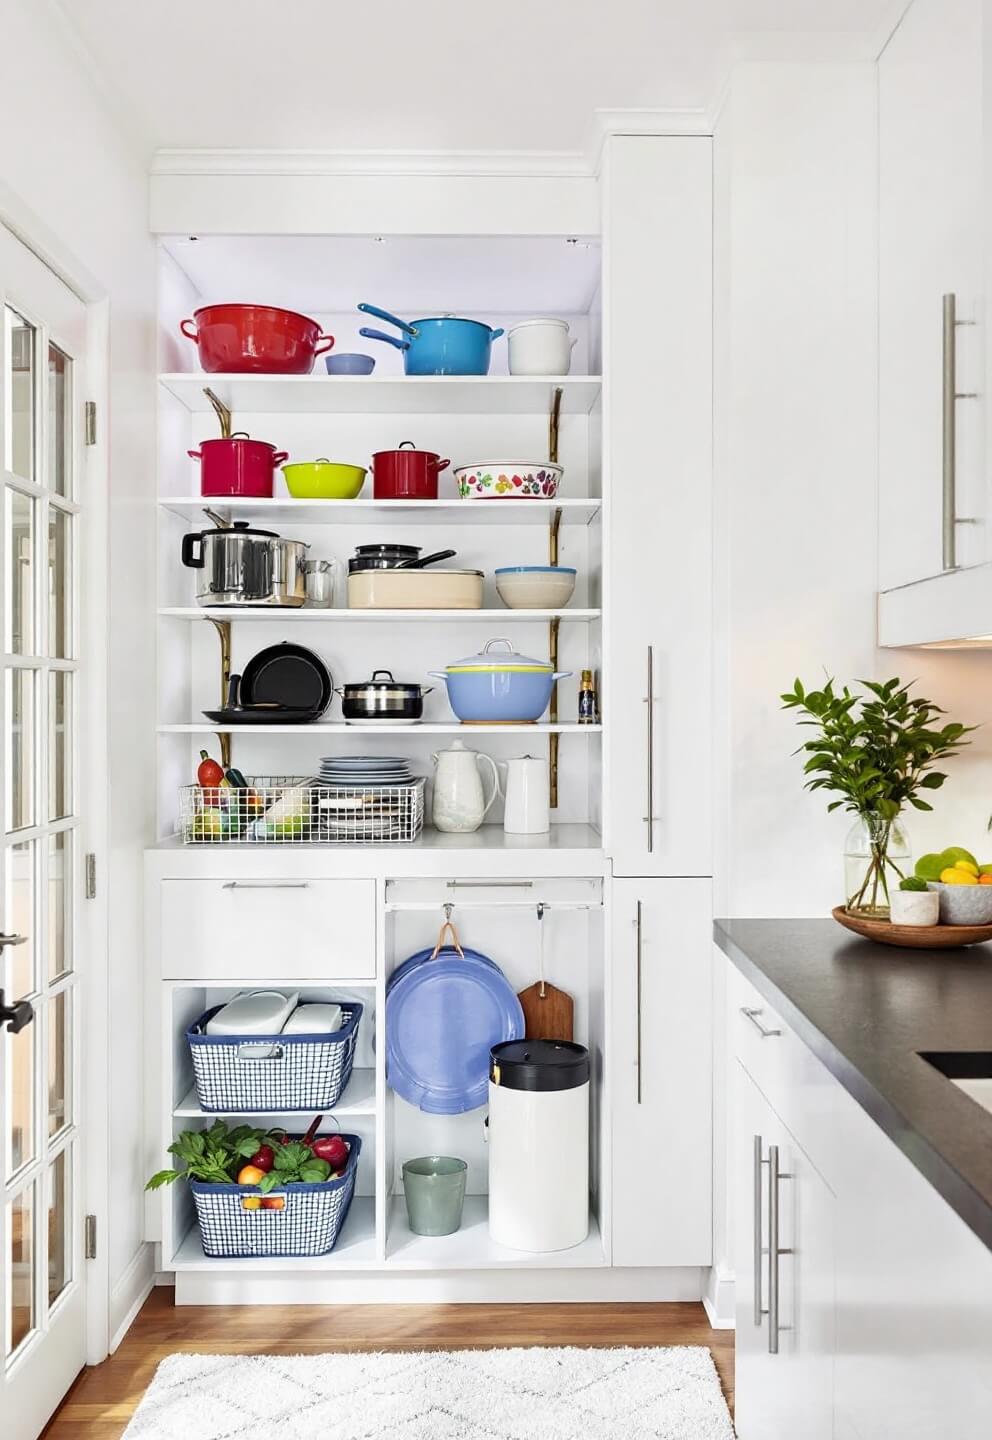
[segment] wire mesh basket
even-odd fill
[[[206,1035],[206,1025],[222,1006],[216,1006],[204,1013],[186,1032],[192,1060],[197,1097],[203,1111],[255,1113],[328,1110],[337,1104],[351,1077],[363,1006],[358,1002],[342,1005],[342,1028],[328,1035]]]
[[[178,832],[184,844],[311,844],[315,843],[368,844],[410,843],[418,838],[424,823],[424,779],[420,778],[404,784],[384,785],[328,786],[306,776],[248,776],[247,788],[188,786],[180,787]]]
[[[316,1183],[293,1183],[262,1197],[255,1186],[190,1182],[204,1254],[211,1258],[313,1257],[329,1253],[336,1244],[354,1195],[358,1160],[363,1142],[357,1135],[343,1135],[351,1148],[345,1172],[339,1179]]]

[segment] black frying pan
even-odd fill
[[[282,642],[259,651],[244,667],[241,684],[241,705],[246,708],[273,703],[289,709],[308,712],[304,718],[317,719],[328,708],[333,692],[333,679],[318,655],[305,647],[289,642]],[[271,718],[287,719],[285,713]]]
[[[283,723],[306,723],[315,718],[312,707],[295,708],[276,703],[245,705],[238,699],[242,676],[233,672],[229,677],[227,705],[219,709],[202,712],[207,719],[218,725],[241,725]]]

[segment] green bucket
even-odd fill
[[[427,1156],[409,1160],[403,1164],[402,1171],[409,1226],[413,1233],[426,1236],[444,1236],[455,1232],[460,1228],[466,1185],[467,1163],[459,1158],[440,1156]]]

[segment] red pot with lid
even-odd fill
[[[242,304],[220,304],[196,309],[193,319],[183,319],[180,324],[182,334],[197,344],[201,369],[210,373],[310,374],[316,357],[334,347],[334,337],[323,334],[317,322],[299,313],[270,306]]]
[[[251,439],[245,432],[237,432],[228,438],[211,439],[201,442],[199,449],[187,451],[189,457],[199,461],[201,466],[201,495],[214,497],[271,498],[274,490],[274,469],[288,459],[288,452],[277,451],[270,443]]]
[[[377,452],[372,456],[373,496],[377,499],[398,499],[431,500],[438,498],[438,474],[450,464],[449,458],[442,459],[437,453],[415,449],[413,442],[403,441],[398,449]]]

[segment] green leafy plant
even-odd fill
[[[207,1130],[192,1129],[181,1132],[168,1151],[179,1159],[183,1167],[159,1171],[147,1182],[146,1189],[153,1190],[181,1179],[201,1181],[207,1183],[233,1183],[240,1168],[266,1143],[281,1150],[299,1147],[283,1147],[281,1141],[282,1131],[271,1132],[243,1125],[231,1129],[219,1119]]]
[[[853,693],[847,685],[837,689],[832,676],[818,689],[806,690],[797,677],[793,691],[780,696],[784,708],[800,711],[800,723],[818,731],[795,752],[805,755],[806,788],[811,791],[826,790],[840,796],[827,805],[828,812],[843,808],[862,817],[871,837],[870,854],[863,882],[847,900],[847,909],[879,908],[880,892],[886,905],[889,897],[887,867],[902,879],[902,873],[888,854],[892,826],[906,804],[925,812],[933,807],[920,793],[940,789],[947,775],[932,767],[970,742],[965,738],[974,728],[957,723],[939,724],[943,711],[929,699],[910,696],[911,685],[894,678],[883,682],[859,681],[866,694]]]
[[[276,1187],[292,1183],[320,1183],[327,1180],[331,1173],[331,1167],[327,1161],[315,1156],[309,1146],[298,1141],[276,1147],[273,1169],[259,1182],[258,1188],[266,1194]]]
[[[928,884],[926,880],[916,874],[902,879],[899,886],[900,890],[914,892],[926,892],[928,889]]]

